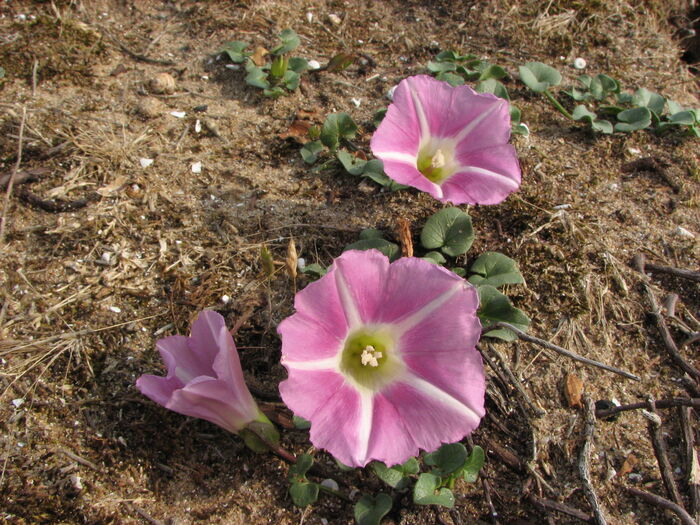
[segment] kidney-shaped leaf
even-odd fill
[[[453,508],[455,500],[452,491],[446,488],[442,488],[438,489],[440,482],[440,478],[434,474],[426,473],[422,473],[419,477],[414,487],[413,498],[414,503],[422,505],[429,505],[433,504]]]
[[[382,519],[391,509],[393,502],[391,497],[383,492],[374,497],[367,495],[363,495],[354,506],[354,515],[357,525],[379,525]]]
[[[494,287],[489,285],[478,286],[480,302],[480,307],[477,313],[481,321],[484,328],[489,326],[496,322],[506,322],[526,332],[531,320],[520,310],[512,305],[507,296],[503,294]],[[499,338],[508,341],[513,341],[518,337],[508,329],[497,329],[486,333],[486,336]]]
[[[435,467],[433,473],[441,477],[445,477],[459,470],[464,465],[468,455],[466,448],[460,443],[443,444],[437,451],[425,455],[424,460],[426,464]]]
[[[617,114],[618,123],[614,127],[615,131],[625,132],[629,132],[646,128],[650,126],[651,122],[651,111],[646,107],[636,107],[621,112]]]
[[[357,126],[352,119],[347,113],[334,113],[327,116],[320,133],[320,139],[324,145],[333,150],[337,148],[341,138],[350,139],[354,137],[357,131]]]
[[[472,245],[474,238],[471,217],[456,207],[450,207],[439,211],[428,219],[421,233],[421,244],[428,250],[440,249],[449,256],[457,256],[466,252]]]
[[[469,457],[464,464],[463,471],[464,480],[470,483],[474,483],[477,481],[479,473],[485,461],[485,453],[482,447],[476,445],[473,449]]]
[[[547,65],[540,62],[531,62],[519,67],[520,77],[523,83],[533,91],[540,93],[544,91],[551,86],[556,86],[560,84],[562,79],[561,74],[555,69]]]
[[[518,284],[523,282],[523,278],[520,272],[516,261],[498,252],[483,252],[472,265],[469,271],[475,274],[470,276],[469,280],[472,284],[479,285],[490,285],[495,287],[499,287],[508,284]]]

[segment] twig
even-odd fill
[[[33,63],[32,74],[32,97],[33,99],[36,95],[37,83],[37,77],[39,62],[36,58]]]
[[[94,470],[99,472],[101,471],[100,467],[88,460],[83,458],[72,452],[66,449],[62,449],[58,452],[60,452],[72,460],[82,465],[90,468]]]
[[[679,492],[673,476],[672,467],[668,458],[666,443],[661,431],[662,421],[656,410],[654,401],[650,398],[647,404],[650,412],[643,412],[644,416],[648,419],[648,429],[652,443],[654,452],[661,472],[662,479],[669,497],[678,505],[682,505],[682,498]]]
[[[508,323],[502,322],[497,322],[482,330],[482,335],[490,331],[500,328],[505,328],[517,335],[519,339],[536,344],[543,347],[554,351],[562,355],[591,366],[597,367],[633,380],[640,381],[640,377],[625,371],[597,361],[589,359],[569,351],[552,343],[527,334],[518,328]]]
[[[591,441],[595,428],[595,414],[593,402],[588,395],[585,395],[583,401],[585,412],[584,442],[579,455],[579,473],[583,482],[583,489],[587,499],[593,511],[594,524],[602,525],[606,525],[606,520],[601,509],[595,492],[590,479],[590,455]]]
[[[644,276],[643,285],[652,310],[651,315],[653,316],[663,341],[669,353],[678,366],[694,379],[696,382],[700,382],[700,371],[690,364],[685,359],[680,353],[672,337],[664,319],[660,312],[660,308],[653,291],[649,284],[648,279],[645,273],[645,258],[643,254],[637,254],[633,260],[633,264],[636,270]]]
[[[496,456],[500,461],[512,470],[518,473],[525,473],[527,469],[524,462],[520,458],[507,448],[495,441],[490,439],[485,439],[485,449],[488,455]]]
[[[163,525],[163,522],[152,517],[145,511],[132,503],[127,501],[128,502],[123,502],[128,508],[137,514],[151,525]]]
[[[695,437],[692,422],[692,412],[690,407],[681,407],[679,410],[681,423],[686,451],[686,471],[688,487],[690,494],[691,513],[699,524],[700,522],[700,462],[698,458],[698,453],[695,447]]]
[[[175,64],[175,62],[168,60],[160,60],[151,58],[141,54],[135,52],[129,48],[116,38],[110,34],[110,33],[103,29],[103,33],[125,53],[135,59],[142,62],[147,63],[158,65],[166,65],[170,66]]]
[[[696,398],[671,398],[671,399],[655,401],[655,406],[657,409],[662,408],[668,408],[684,406],[700,408],[700,399]],[[608,409],[596,410],[596,417],[599,419],[603,419],[621,412],[626,411],[647,408],[648,406],[647,402],[640,402],[631,404],[616,406]]]
[[[524,401],[531,411],[536,417],[542,417],[546,412],[540,408],[533,404],[523,386],[510,369],[504,359],[490,342],[487,346],[496,358],[505,373],[518,392],[522,397]]]
[[[50,170],[43,168],[36,168],[38,169],[22,170],[18,171],[14,177],[14,184],[16,185],[34,182],[38,181],[40,176],[51,172]],[[6,190],[14,172],[9,173],[6,173],[0,176],[0,190]]]
[[[10,203],[10,197],[12,192],[14,181],[22,161],[22,156],[24,132],[26,117],[26,106],[23,107],[22,117],[20,123],[18,142],[18,148],[17,159],[14,167],[6,190],[2,214],[0,218],[0,245],[3,245],[7,218],[7,214]]]
[[[593,517],[589,514],[560,502],[544,498],[540,498],[536,496],[531,492],[527,495],[527,499],[536,507],[543,511],[552,510],[559,512],[588,523],[594,523]]]
[[[631,494],[639,497],[643,499],[647,502],[654,505],[671,511],[678,517],[683,525],[697,525],[697,523],[682,507],[660,496],[632,487],[626,487],[627,491]]]
[[[39,197],[28,189],[24,188],[17,191],[17,196],[23,201],[32,206],[51,213],[59,213],[73,211],[84,208],[91,202],[95,202],[100,199],[98,194],[91,194],[86,198],[69,201],[59,200],[47,200]]]

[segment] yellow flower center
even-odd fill
[[[450,144],[443,141],[437,143],[431,140],[420,148],[417,157],[417,169],[427,178],[431,181],[437,184],[441,183],[453,174],[456,170],[456,165],[454,159],[454,149]]]
[[[390,331],[381,327],[363,327],[348,336],[345,342],[340,361],[340,370],[351,381],[371,390],[376,391],[392,381],[402,373],[404,366],[396,350],[396,339]]]

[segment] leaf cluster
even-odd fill
[[[391,191],[395,191],[407,187],[397,183],[385,175],[383,162],[379,159],[370,159],[354,145],[352,141],[357,133],[358,127],[349,114],[343,112],[328,114],[321,128],[313,127],[309,130],[309,136],[312,140],[304,145],[300,151],[303,160],[308,164],[315,164],[322,155],[328,159],[316,169],[323,169],[335,166],[354,176],[359,176],[368,178]]]
[[[228,42],[221,47],[217,54],[225,56],[235,64],[243,64],[246,72],[245,82],[249,85],[262,89],[265,96],[276,98],[288,91],[293,91],[297,89],[300,82],[301,74],[309,68],[308,62],[304,58],[286,56],[290,52],[297,48],[301,41],[293,29],[285,29],[279,35],[280,42],[270,50],[266,56],[272,57],[270,61],[259,67],[252,57],[252,53],[246,50],[249,44],[241,41]]]
[[[471,54],[460,55],[452,51],[442,51],[436,55],[435,60],[428,63],[427,68],[437,79],[445,81],[454,86],[462,85],[468,82],[476,82],[475,90],[480,93],[490,93],[509,101],[511,118],[511,130],[513,134],[529,135],[528,127],[521,123],[521,111],[514,105],[510,101],[510,97],[507,89],[502,81],[509,77],[508,73],[503,67],[492,64]]]

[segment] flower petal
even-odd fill
[[[174,391],[183,387],[183,382],[175,376],[164,377],[147,374],[144,374],[137,379],[136,386],[142,394],[159,404],[165,406],[171,398]]]
[[[194,356],[203,363],[209,363],[210,370],[213,370],[213,365],[217,357],[220,353],[222,349],[230,348],[233,344],[232,338],[226,327],[224,318],[219,314],[211,310],[204,310],[198,316],[192,325],[189,345]],[[210,372],[207,374],[194,374],[197,375],[215,375]]]
[[[207,357],[193,351],[189,344],[191,340],[187,337],[179,335],[164,338],[157,341],[156,346],[159,351],[168,371],[168,378],[177,377],[181,382],[181,386],[194,377],[203,376],[215,377],[215,373],[212,367],[212,361],[206,359]]]
[[[427,316],[430,312],[430,303],[444,295],[453,293],[455,289],[464,285],[465,281],[452,272],[422,259],[414,258],[403,258],[391,264],[386,282],[381,293],[381,299],[382,309],[376,313],[376,322],[387,323],[395,323],[421,311],[425,310]]]
[[[367,455],[367,459],[381,461],[388,466],[403,463],[407,458],[418,455],[419,450],[399,413],[392,403],[383,394],[379,394],[374,397],[374,411]]]
[[[338,288],[346,313],[346,317],[354,315],[347,312],[354,308],[359,318],[354,323],[361,322],[365,324],[373,322],[377,309],[382,306],[383,296],[376,291],[382,290],[387,279],[390,264],[388,258],[376,249],[366,251],[352,250],[345,252],[335,260],[330,272],[334,274]]]
[[[478,425],[483,414],[483,400],[481,406],[470,407],[441,390],[418,378],[411,377],[386,389],[382,394],[395,408],[411,436],[416,447],[428,451],[435,451],[442,443],[449,443],[458,441],[473,431]]]
[[[298,313],[291,316],[280,323],[277,330],[282,339],[282,354],[284,360],[299,361],[315,361],[335,356],[342,349],[343,339],[330,332],[315,319],[311,319]]]
[[[348,324],[339,293],[334,279],[324,277],[310,284],[296,294],[294,304],[296,315],[300,315],[324,328],[331,335],[340,339],[344,338],[348,330]]]
[[[306,419],[311,420],[314,415],[328,400],[335,392],[339,390],[345,381],[342,375],[336,371],[324,370],[302,370],[288,369],[289,375],[288,379],[280,383],[279,390],[284,403],[297,415]]]
[[[192,380],[182,389],[176,390],[170,400],[165,406],[169,409],[185,415],[207,420],[233,433],[238,432],[257,417],[258,413],[257,405],[251,399],[251,403],[242,402],[225,382],[205,377],[200,377]]]
[[[518,189],[521,181],[521,175],[516,150],[509,143],[475,151],[463,151],[458,145],[456,158],[461,167],[441,185],[446,199],[454,203],[487,204],[495,204],[501,202],[511,193]]]

